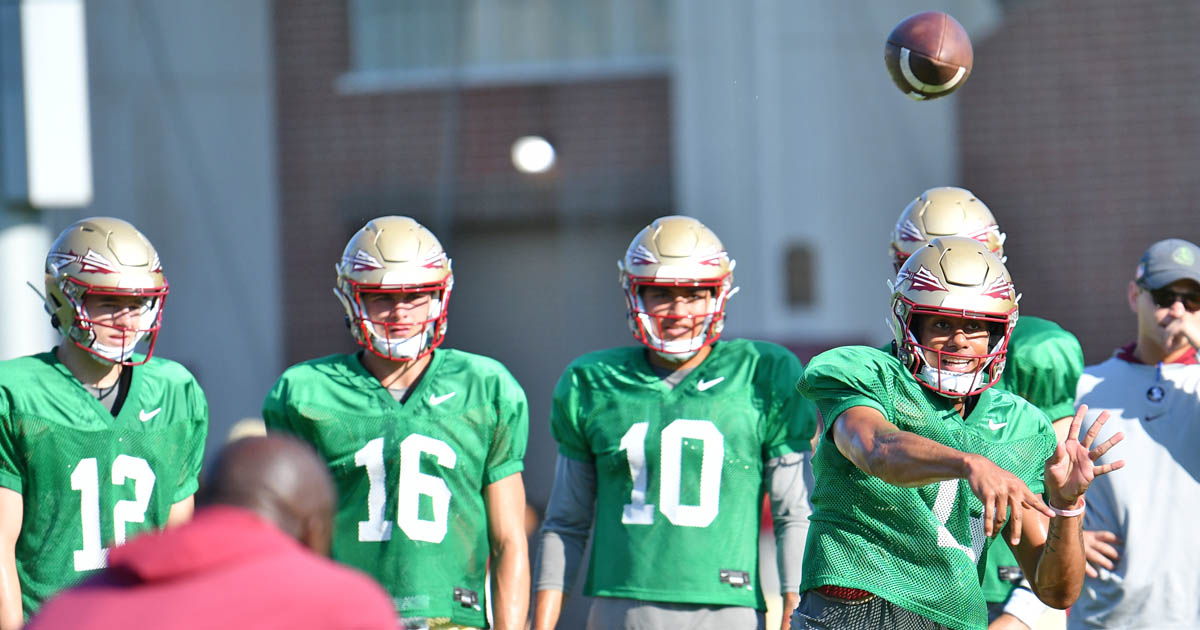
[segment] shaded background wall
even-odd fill
[[[104,0],[85,4],[94,199],[87,208],[39,210],[11,203],[0,207],[0,256],[11,257],[13,243],[27,246],[32,264],[3,268],[0,295],[7,325],[20,318],[21,326],[6,327],[0,345],[0,359],[45,350],[58,342],[40,302],[24,282],[43,286],[42,267],[49,244],[64,227],[86,216],[111,215],[133,222],[158,249],[171,290],[164,306],[164,323],[156,353],[187,365],[207,393],[212,420],[208,452],[222,441],[229,426],[240,418],[259,415],[263,397],[283,365],[282,270],[287,267],[286,252],[279,249],[271,4],[265,0],[215,0],[205,3]]]
[[[1172,236],[1200,242],[1200,92],[1194,79],[1200,78],[1200,5],[1193,2],[1156,2],[1149,0],[1017,2],[994,34],[976,44],[976,69],[959,98],[963,182],[989,204],[1007,234],[1008,265],[1022,294],[1022,310],[1057,320],[1079,337],[1088,363],[1099,362],[1134,337],[1134,321],[1124,293],[1138,259],[1152,242]]]

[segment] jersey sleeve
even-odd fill
[[[185,459],[185,469],[178,486],[173,497],[173,502],[179,502],[194,494],[197,490],[200,471],[203,462],[209,422],[209,410],[206,398],[201,388],[194,378],[187,383],[187,396],[189,412],[189,419],[192,424],[189,439],[188,450]]]
[[[845,347],[832,349],[815,357],[805,370],[797,385],[799,392],[816,405],[825,420],[825,431],[829,434],[835,419],[848,409],[858,406],[866,406],[877,410],[886,417],[890,417],[884,399],[883,371],[879,363],[886,355],[876,349],[864,347]]]
[[[487,459],[483,483],[489,484],[519,472],[523,471],[523,462],[528,440],[528,407],[526,397],[521,387],[507,371],[502,371],[498,383],[496,404],[498,416],[498,420]]]
[[[1010,349],[1003,379],[1004,386],[1041,409],[1052,421],[1073,415],[1076,388],[1084,367],[1084,359],[1081,347],[1075,335],[1056,326],[1019,343]]]
[[[1031,404],[1026,407],[1016,421],[1022,423],[1026,426],[1038,426],[1036,433],[1029,441],[1032,452],[1031,456],[1021,458],[1025,465],[1018,475],[1034,494],[1042,494],[1045,488],[1044,477],[1044,462],[1055,453],[1057,442],[1057,437],[1051,422],[1052,418],[1048,418],[1042,410]]]
[[[579,387],[574,371],[569,367],[560,378],[554,390],[551,411],[550,426],[552,435],[558,444],[559,453],[573,460],[585,462],[593,462],[593,455],[587,438],[579,424],[577,412]]]
[[[16,448],[16,432],[6,391],[0,389],[0,486],[21,493],[23,489],[22,459]]]
[[[991,390],[1002,406],[996,409],[1016,431],[1006,435],[1004,441],[993,441],[978,433],[963,435],[962,450],[981,454],[1005,468],[1022,480],[1034,494],[1041,494],[1044,490],[1044,463],[1054,453],[1057,441],[1054,429],[1046,414],[1031,403],[1010,392],[996,388]]]
[[[783,350],[772,371],[772,397],[771,412],[767,418],[766,434],[763,443],[763,458],[769,459],[795,452],[803,452],[811,449],[811,440],[816,430],[816,409],[813,403],[795,392],[795,385],[804,377],[804,368],[799,359],[790,352]]]
[[[281,376],[266,396],[263,403],[262,412],[265,427],[269,433],[285,433],[304,439],[306,438],[292,420],[292,415],[288,411],[287,401],[289,385],[286,375]]]

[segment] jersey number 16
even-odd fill
[[[397,500],[396,522],[409,539],[439,544],[447,534],[447,522],[451,491],[442,478],[420,472],[421,453],[432,455],[439,466],[453,470],[456,465],[456,453],[446,442],[419,434],[409,434],[400,444],[400,465]],[[358,541],[377,542],[391,540],[392,522],[386,518],[387,491],[385,486],[386,476],[384,462],[384,438],[380,437],[370,441],[355,453],[355,466],[366,468],[369,483],[368,498],[368,520],[358,522]],[[421,494],[430,497],[433,509],[433,520],[420,519],[419,512]]]

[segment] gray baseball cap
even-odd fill
[[[1151,245],[1141,258],[1136,269],[1135,280],[1139,286],[1148,289],[1160,289],[1178,280],[1189,279],[1200,284],[1200,247],[1186,240],[1173,238],[1160,241]]]

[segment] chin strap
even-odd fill
[[[995,357],[994,352],[1004,340],[1006,336],[1002,336],[989,350],[990,356],[984,361],[976,371],[968,373],[940,370],[929,365],[924,356],[914,334],[909,330],[908,338],[912,346],[912,353],[920,365],[920,369],[916,372],[915,376],[935,389],[947,391],[957,396],[966,396],[977,390],[981,384],[986,382],[990,377],[987,371]]]
[[[922,366],[916,376],[923,381],[935,388],[947,391],[960,396],[970,395],[985,378],[985,366],[974,372],[968,373],[954,372],[936,369],[922,361]]]
[[[670,362],[681,364],[694,357],[699,353],[699,348],[685,352],[673,353],[657,350],[652,350],[655,354]]]
[[[427,342],[431,335],[431,325],[427,325],[425,331],[402,340],[389,342],[386,338],[380,336],[371,331],[371,342],[376,351],[389,357],[400,359],[413,359],[418,356],[425,347]]]
[[[126,346],[107,346],[94,341],[90,347],[94,354],[90,353],[88,354],[98,361],[116,363],[122,363],[126,361],[133,355],[136,346],[144,335],[138,334],[133,343]]]

